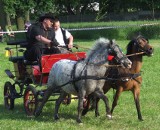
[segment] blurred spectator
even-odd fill
[[[14,38],[15,36],[13,32],[12,31],[12,26],[11,25],[7,26],[7,30],[6,28],[9,38]]]
[[[28,21],[26,21],[25,26],[25,30],[28,30],[29,26],[31,26],[31,23]]]

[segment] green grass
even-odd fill
[[[114,21],[100,22],[86,22],[72,23],[62,23],[62,26],[65,28],[70,28],[68,29],[73,28],[80,28],[95,27],[101,27],[106,26],[104,27],[109,26],[120,26],[135,25],[147,24],[154,23],[159,23],[159,20],[153,20],[155,21],[151,20],[146,20],[142,21]]]
[[[140,97],[141,110],[144,121],[140,122],[137,118],[137,114],[132,94],[131,92],[123,92],[120,97],[118,104],[113,114],[113,120],[108,120],[105,115],[105,109],[104,105],[102,101],[100,101],[100,117],[95,118],[93,110],[91,111],[84,117],[82,117],[83,125],[77,124],[75,120],[77,113],[77,100],[73,101],[70,105],[66,106],[67,105],[61,105],[60,110],[60,117],[61,117],[59,121],[53,121],[54,102],[48,102],[45,106],[41,115],[37,118],[32,117],[26,117],[23,106],[23,98],[16,99],[15,104],[15,109],[11,111],[5,110],[3,103],[3,87],[5,82],[10,80],[3,71],[7,68],[12,69],[13,67],[12,63],[8,62],[8,58],[4,57],[5,52],[4,48],[7,46],[4,44],[0,44],[0,87],[1,85],[0,92],[0,129],[9,130],[7,129],[16,130],[39,130],[37,129],[44,130],[75,130],[107,130],[105,129],[114,130],[158,130],[160,126],[160,95],[159,97],[160,85],[159,75],[160,69],[159,65],[160,63],[160,44],[158,40],[150,40],[150,44],[154,47],[154,55],[151,57],[144,57],[143,62],[142,74],[143,80]],[[94,41],[76,41],[75,43],[81,46],[84,46],[90,48]],[[123,41],[116,41],[125,53],[125,47],[129,41],[124,39]],[[106,95],[109,97],[110,105],[111,106],[113,96],[113,92],[109,91]]]
[[[111,39],[115,38],[119,40],[128,39],[132,39],[133,37],[138,35],[141,34],[146,37],[150,39],[159,39],[160,37],[160,24],[156,24],[159,23],[159,20],[151,20],[153,21],[147,20],[143,20],[145,21],[116,21],[98,22],[90,22],[72,23],[62,23],[62,27],[66,28],[67,29],[78,29],[85,28],[104,27],[109,27],[108,29],[104,29],[96,30],[97,29],[89,30],[81,30],[77,31],[73,30],[71,32],[74,37],[74,39],[78,39],[83,40],[81,39],[86,39],[90,40],[91,39],[95,39],[99,38],[99,36],[107,37],[110,39]],[[145,23],[145,26],[141,26],[139,25],[144,25]],[[148,25],[152,25],[153,26],[146,26]],[[110,28],[110,27],[114,27],[115,28]],[[153,25],[154,23],[156,25]]]

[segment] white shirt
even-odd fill
[[[55,31],[55,38],[57,41],[61,46],[65,46],[65,43],[63,39],[63,35],[60,27],[59,29]],[[65,29],[66,33],[66,39],[68,39],[71,35],[71,33],[66,30]]]

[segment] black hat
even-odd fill
[[[47,19],[51,19],[53,21],[55,19],[53,15],[54,14],[48,13],[46,14],[45,14],[39,17],[39,22],[43,22],[43,20],[47,18]]]

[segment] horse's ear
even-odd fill
[[[111,46],[113,43],[113,41],[111,39],[110,42]]]

